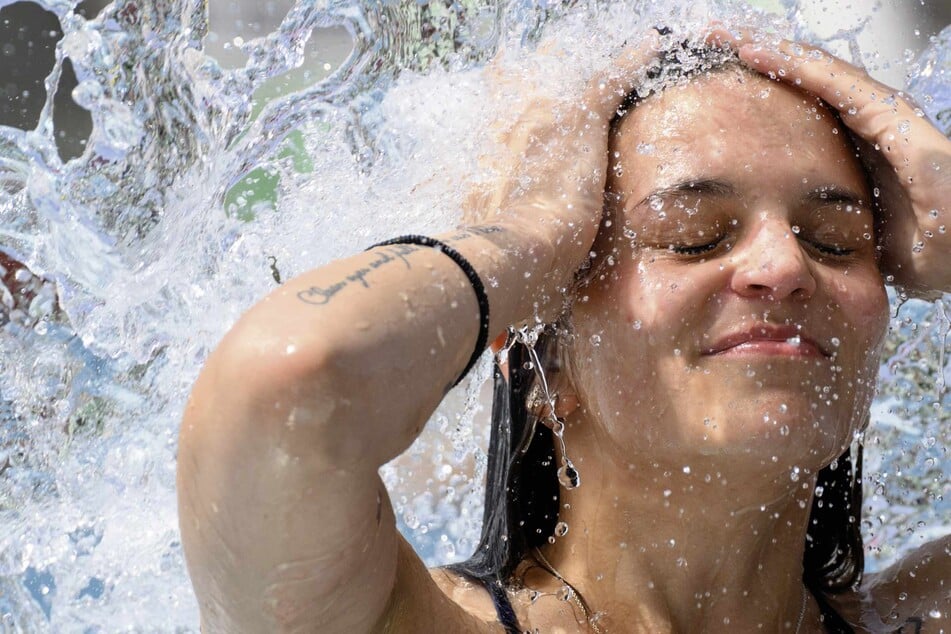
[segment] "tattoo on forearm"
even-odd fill
[[[324,305],[345,288],[354,284],[358,284],[364,288],[371,288],[367,277],[372,271],[394,262],[401,261],[407,270],[412,268],[407,256],[413,253],[428,248],[413,244],[397,244],[384,247],[375,253],[376,258],[351,272],[342,279],[325,287],[312,286],[297,293],[298,298],[303,302],[314,305]],[[445,242],[457,242],[466,240],[474,235],[485,236],[505,231],[501,226],[490,226],[470,227],[450,236]]]

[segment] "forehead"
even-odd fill
[[[815,181],[818,186],[831,179],[839,184],[865,189],[864,175],[849,141],[835,116],[815,97],[747,70],[730,68],[692,79],[689,83],[671,87],[641,103],[622,120],[612,140],[615,160],[624,169],[616,172],[615,188],[626,194],[647,193],[652,189],[691,179],[720,178],[736,184],[738,189],[761,188],[767,183],[773,188],[801,187],[804,181]]]

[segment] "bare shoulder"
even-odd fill
[[[557,592],[562,586],[551,583],[552,579],[529,573],[520,576],[523,583],[529,581],[528,585],[507,589],[506,593],[520,628],[524,630],[549,633],[570,634],[588,632],[585,615],[575,610],[574,604],[560,599]],[[443,593],[468,614],[489,625],[487,632],[504,634],[505,630],[499,621],[496,608],[485,586],[451,570],[439,568],[430,570],[431,577]]]
[[[454,573],[440,568],[428,570],[408,543],[401,536],[399,550],[396,582],[384,614],[373,631],[390,634],[434,632],[452,632],[462,634],[504,634],[504,629],[496,621],[494,608],[488,595],[484,589]]]
[[[926,634],[951,631],[951,536],[946,536],[926,544],[910,553],[888,568],[867,578],[865,589],[876,611],[885,623],[900,629],[903,634]]]

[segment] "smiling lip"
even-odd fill
[[[831,356],[814,340],[803,334],[801,330],[794,326],[785,326],[761,324],[746,330],[729,334],[719,340],[712,346],[701,353],[706,356],[721,355],[768,355],[798,357],[827,357]]]

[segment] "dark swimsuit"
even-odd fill
[[[519,626],[515,613],[504,587],[496,581],[488,580],[480,580],[488,592],[494,604],[500,622],[505,628],[507,634],[523,634],[523,630]],[[821,598],[818,602],[827,628],[832,632],[851,632],[852,630],[839,615],[834,612],[825,600]]]

